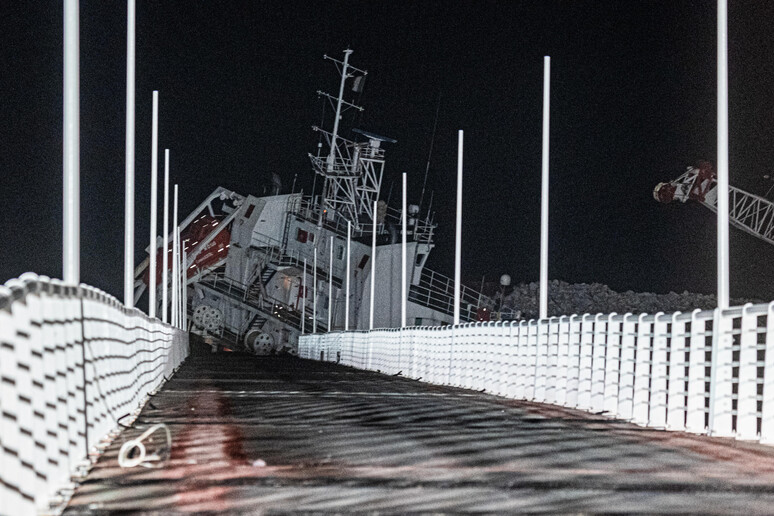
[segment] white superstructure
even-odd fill
[[[428,210],[422,217],[419,205],[408,205],[404,226],[401,212],[379,199],[385,162],[385,144],[395,144],[395,140],[358,129],[351,131],[364,141],[353,141],[340,137],[338,121],[344,109],[363,109],[343,99],[348,81],[360,89],[366,73],[348,64],[351,51],[347,50],[343,61],[332,59],[342,76],[338,98],[317,91],[324,101],[332,103],[336,113],[333,132],[315,126],[326,146],[309,155],[314,172],[324,179],[321,195],[295,193],[264,196],[243,195],[218,187],[181,225],[182,237],[187,254],[188,307],[192,329],[211,337],[214,343],[266,353],[280,350],[297,351],[298,334],[341,330],[349,320],[349,329],[369,329],[370,319],[369,306],[374,297],[374,328],[401,327],[402,290],[406,292],[406,326],[452,324],[454,304],[454,281],[424,267],[433,246],[434,223]],[[479,306],[489,304],[487,297],[464,288],[461,295],[462,322],[475,320]],[[401,289],[402,227],[406,227],[407,286]],[[375,260],[374,293],[371,289],[371,260]],[[351,229],[349,263],[347,268],[348,225]],[[372,249],[373,227],[376,231],[375,257]],[[138,296],[146,283],[138,279]]]

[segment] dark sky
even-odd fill
[[[462,275],[475,282],[509,272],[515,282],[537,281],[539,270],[539,207],[543,55],[552,55],[550,277],[571,282],[602,282],[617,290],[715,292],[715,215],[699,205],[660,206],[651,198],[654,184],[677,177],[699,159],[715,160],[715,53],[716,17],[714,1],[503,1],[499,2],[165,1],[137,2],[137,261],[148,240],[152,89],[160,90],[160,150],[171,148],[173,181],[181,183],[181,212],[188,213],[218,184],[244,194],[260,193],[269,175],[276,171],[288,189],[297,173],[299,186],[310,192],[313,177],[306,153],[315,151],[317,140],[309,126],[320,123],[321,105],[315,90],[336,91],[336,69],[321,57],[353,48],[352,64],[370,72],[360,101],[367,109],[355,122],[358,126],[399,140],[388,147],[384,197],[403,171],[409,174],[410,202],[418,202],[439,95],[440,111],[427,189],[434,189],[439,230],[431,267],[452,275],[457,129],[466,130]],[[62,98],[62,6],[44,2],[4,2],[0,10],[0,185],[0,282],[29,270],[61,276]],[[81,0],[81,132],[82,280],[122,297],[125,106],[125,3]],[[760,195],[766,192],[774,154],[774,2],[733,1],[729,13],[731,183]],[[774,247],[731,229],[732,295],[774,299]]]

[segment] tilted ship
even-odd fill
[[[396,210],[380,198],[385,161],[385,145],[396,141],[357,128],[352,131],[362,142],[342,138],[339,121],[343,110],[361,108],[343,99],[348,86],[357,92],[366,73],[349,64],[350,50],[346,50],[342,61],[324,56],[335,64],[341,76],[338,97],[317,91],[335,110],[332,130],[313,127],[322,137],[316,154],[308,154],[313,170],[323,182],[322,194],[274,193],[267,196],[246,195],[219,187],[179,224],[185,266],[187,318],[192,332],[201,334],[213,347],[247,350],[261,355],[281,351],[296,352],[299,334],[370,328],[373,310],[373,328],[395,328],[404,324],[402,296],[406,295],[405,324],[411,326],[452,324],[454,307],[454,280],[424,266],[433,247],[435,225],[428,209],[423,216],[417,204]],[[479,307],[491,304],[490,300],[475,290],[461,287],[460,321],[476,320]],[[148,275],[143,263],[137,268],[135,298],[139,297],[147,287]],[[401,287],[405,228],[406,285]],[[158,270],[157,285],[161,285],[162,273]]]

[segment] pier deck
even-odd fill
[[[774,508],[774,449],[758,445],[647,429],[596,415],[499,397],[289,357],[262,358],[233,353],[212,354],[193,353],[183,367],[147,405],[136,423],[113,443],[72,498],[67,513],[136,512],[362,512],[395,513],[418,512],[566,512],[727,513],[765,514]],[[171,430],[173,444],[169,461],[163,467],[121,469],[116,462],[119,445],[155,423],[165,423]]]

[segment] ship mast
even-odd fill
[[[345,55],[341,70],[341,77],[339,93],[337,101],[333,132],[331,137],[330,152],[327,159],[327,170],[329,174],[333,173],[337,144],[337,139],[344,91],[346,79],[348,76],[348,60],[353,51],[350,48],[344,51]],[[327,59],[330,59],[338,63],[340,62],[326,56],[323,56]],[[356,108],[363,109],[356,106],[352,106]]]
[[[335,115],[332,133],[315,126],[313,130],[320,132],[330,148],[326,158],[309,154],[315,173],[324,176],[324,183],[318,224],[322,225],[324,219],[339,217],[351,222],[356,230],[360,230],[363,222],[371,222],[376,215],[373,211],[373,202],[378,199],[384,167],[384,150],[381,146],[381,142],[394,142],[394,140],[357,129],[352,130],[368,138],[368,142],[359,143],[342,138],[339,134],[342,112],[348,109],[363,111],[362,107],[344,100],[347,78],[356,77],[352,89],[359,92],[367,72],[354,67],[349,62],[349,58],[353,51],[347,48],[344,52],[343,62],[325,55],[324,58],[335,63],[340,73],[339,93],[337,98],[318,89],[317,93],[335,106]]]

